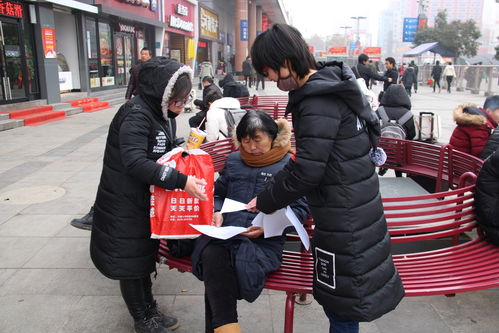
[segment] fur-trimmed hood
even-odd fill
[[[285,119],[277,119],[276,122],[278,126],[278,131],[277,135],[272,144],[272,147],[284,147],[290,142],[292,133],[291,132],[291,124]],[[240,145],[240,143],[237,139],[236,131],[233,131],[232,139],[235,147],[239,149]]]
[[[485,113],[481,110],[474,104],[464,104],[458,106],[453,113],[454,120],[458,125],[473,126],[480,126],[486,124],[488,118]]]

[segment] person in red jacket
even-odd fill
[[[497,125],[496,121],[486,112],[480,109],[476,105],[470,104],[465,104],[457,107],[454,111],[454,119],[457,125],[453,132],[449,142],[453,147],[455,149],[478,157],[483,150],[492,131]]]

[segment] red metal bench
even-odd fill
[[[394,261],[402,279],[407,296],[446,295],[495,287],[499,286],[499,248],[492,245],[485,240],[477,227],[473,213],[474,207],[473,191],[475,178],[481,166],[481,161],[471,156],[454,151],[447,146],[442,147],[411,141],[382,138],[380,145],[388,152],[388,161],[386,167],[401,171],[425,176],[436,180],[438,189],[443,181],[448,181],[452,190],[425,195],[383,199],[385,214],[393,243],[417,242],[440,239],[449,239],[449,246],[437,250],[393,255]],[[313,268],[313,256],[302,249],[302,252],[284,251],[282,264],[279,270],[269,275],[264,288],[286,292],[284,332],[289,333],[293,331],[294,306],[297,295],[312,294]],[[160,248],[160,261],[171,267],[187,273],[191,270],[190,258],[174,258],[169,256],[166,243],[162,242]],[[215,155],[214,161],[226,161],[222,155],[230,152],[228,139],[202,146]],[[463,232],[476,232],[476,239],[459,244],[457,239]],[[306,222],[310,235],[313,230],[313,221]],[[214,147],[224,147],[220,151]],[[219,164],[219,171],[224,166]]]

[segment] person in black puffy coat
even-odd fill
[[[264,228],[250,225],[257,213],[242,211],[220,214],[224,200],[228,198],[241,202],[248,202],[268,184],[274,175],[281,170],[291,157],[290,149],[291,127],[286,119],[275,121],[265,112],[252,110],[243,116],[235,132],[234,144],[239,147],[239,151],[230,154],[223,171],[215,184],[215,211],[213,224],[217,226],[236,226],[248,228],[248,232],[238,235],[227,240],[221,240],[202,235],[197,239],[194,251],[191,256],[193,272],[205,284],[205,314],[206,332],[225,333],[233,333],[240,332],[237,313],[237,299],[243,299],[252,303],[261,293],[268,274],[278,269],[281,265],[284,242],[284,236],[263,238]],[[299,220],[304,222],[309,210],[304,199],[300,198],[290,205]]]
[[[411,102],[409,97],[407,93],[404,88],[400,85],[390,85],[385,91],[381,99],[381,105],[385,110],[389,119],[397,121],[404,115],[408,112],[411,112]],[[406,140],[412,140],[416,136],[416,132],[414,120],[413,116],[403,124],[400,124],[404,129],[406,133]]]
[[[175,146],[175,117],[182,111],[192,87],[192,71],[189,67],[164,57],[156,57],[143,64],[139,77],[140,94],[121,106],[110,124],[103,161],[103,168],[94,208],[93,224],[91,236],[90,252],[93,263],[102,274],[111,279],[119,280],[121,292],[130,313],[134,319],[136,332],[169,332],[168,328],[177,328],[178,324],[176,319],[163,315],[158,309],[152,295],[150,274],[156,270],[155,263],[159,242],[151,238],[149,215],[150,205],[150,184],[169,189],[183,189],[191,195],[202,200],[207,200],[206,194],[200,192],[197,184],[205,184],[204,180],[185,175],[172,168],[154,163]]]
[[[223,87],[223,97],[231,97],[236,98],[243,97],[247,97],[250,95],[247,87],[241,83],[240,82],[236,82],[231,74],[227,74],[224,78],[219,81],[219,84],[222,89]]]
[[[390,239],[384,214],[375,167],[370,157],[370,149],[377,144],[380,132],[378,119],[363,96],[351,69],[341,63],[316,63],[300,33],[290,25],[274,24],[271,28],[259,35],[254,42],[251,53],[255,69],[276,83],[279,89],[290,92],[287,112],[291,113],[296,141],[296,158],[289,161],[283,170],[275,176],[274,182],[249,203],[247,207],[270,213],[287,205],[302,196],[306,196],[315,224],[313,239],[314,271],[313,296],[323,307],[330,321],[330,332],[359,332],[359,321],[371,321],[394,309],[405,294],[401,280],[392,260]]]
[[[499,162],[499,147],[491,156],[486,159],[478,176],[476,187],[475,197],[476,217],[479,225],[489,240],[496,245],[499,245]]]

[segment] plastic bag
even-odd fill
[[[168,190],[155,186],[151,186],[150,218],[151,228],[151,238],[182,239],[196,238],[201,234],[188,224],[200,224],[211,225],[213,214],[214,201],[213,197],[214,185],[214,168],[211,156],[200,149],[189,150],[188,154],[184,149],[179,147],[174,149],[160,158],[157,162],[162,165],[166,165],[176,169],[182,173],[204,179],[207,184],[204,190],[208,197],[208,201],[202,201],[189,195],[184,191],[179,189],[173,190]]]

